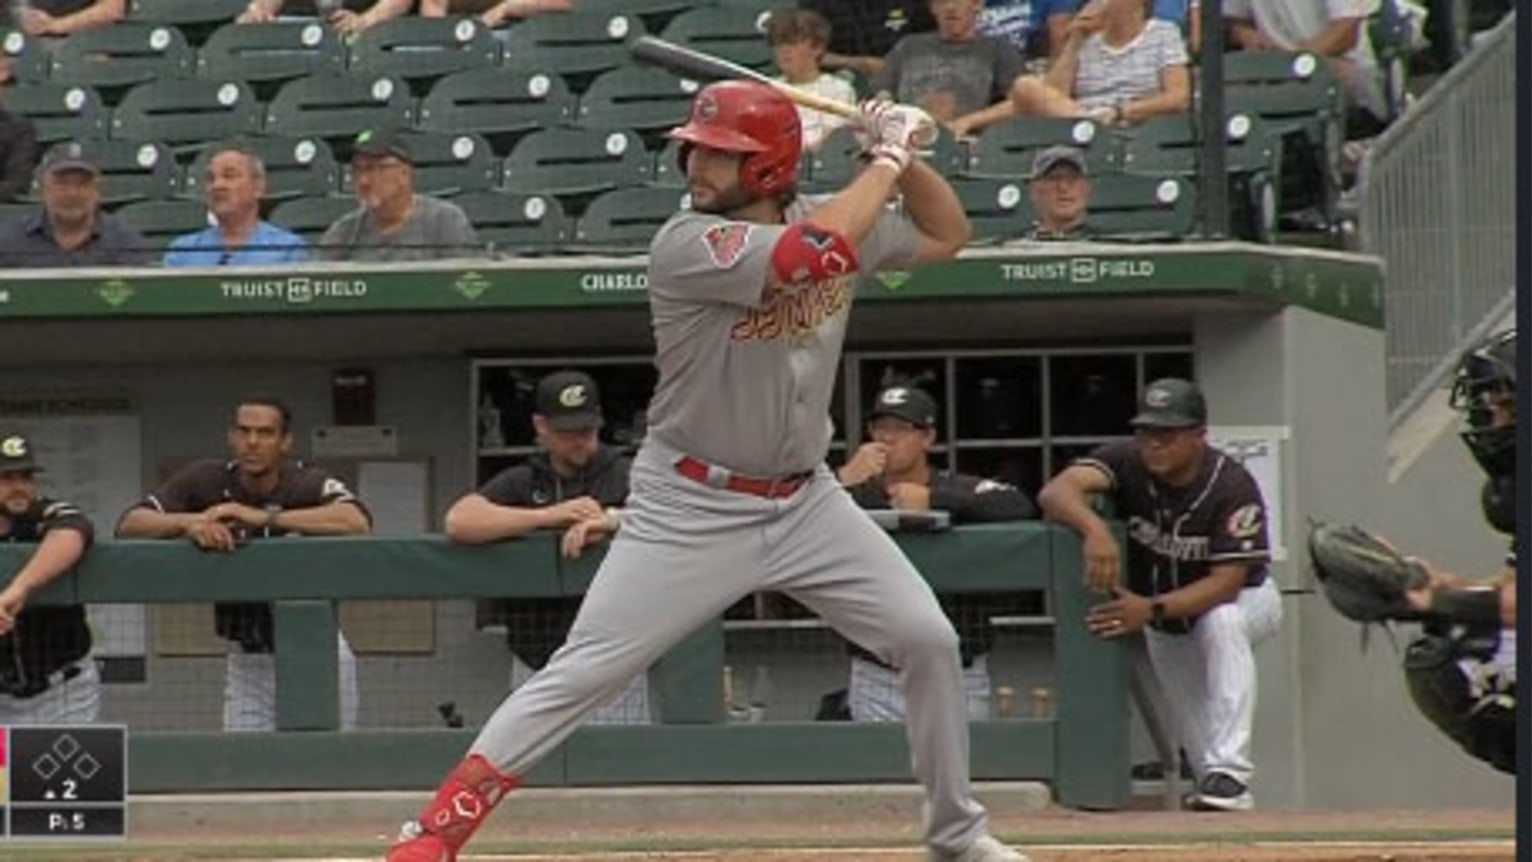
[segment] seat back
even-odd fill
[[[573,119],[576,101],[561,76],[543,71],[494,68],[453,73],[437,81],[420,104],[418,121],[421,128],[427,131],[481,133],[491,137],[523,133],[546,127],[565,125]]]
[[[768,70],[774,62],[773,50],[765,40],[764,31],[769,12],[755,12],[739,8],[700,7],[676,16],[665,28],[661,35],[666,40],[759,70]]]
[[[143,200],[175,198],[179,187],[179,167],[171,150],[163,143],[151,141],[94,140],[81,142],[83,157],[98,167],[102,174],[102,204],[109,206]]]
[[[515,24],[506,31],[503,58],[504,64],[512,68],[533,69],[569,76],[594,74],[625,64],[628,59],[627,42],[646,33],[642,20],[630,13],[578,9],[569,13],[537,16]]]
[[[1179,239],[1191,235],[1195,227],[1196,211],[1195,186],[1184,177],[1118,173],[1093,176],[1087,223],[1095,234],[1114,238],[1145,241]]]
[[[441,196],[488,189],[496,185],[500,171],[500,161],[482,136],[469,133],[456,134],[444,132],[406,132],[402,136],[410,151],[415,190],[422,194]],[[349,171],[343,171],[343,191],[352,190],[352,180]]]
[[[1153,117],[1124,138],[1121,153],[1121,170],[1132,173],[1194,175],[1200,170],[1202,138],[1192,118],[1186,115]],[[1242,174],[1264,171],[1276,174],[1278,150],[1259,118],[1240,113],[1230,116],[1224,126],[1226,172]]]
[[[327,139],[341,159],[348,158],[351,142],[361,131],[369,129],[410,127],[414,116],[414,102],[402,80],[385,76],[322,75],[299,78],[284,84],[267,108],[264,133],[298,137],[312,136]]]
[[[10,61],[10,71],[13,79],[19,82],[40,82],[48,79],[51,65],[51,54],[41,41],[16,30],[9,30],[0,35],[0,49]]]
[[[582,128],[602,130],[611,129],[634,129],[643,133],[654,134],[681,124],[686,120],[694,96],[699,89],[698,83],[657,68],[624,66],[604,73],[594,79],[587,91],[580,97],[575,124]]]
[[[111,136],[118,139],[163,141],[175,147],[188,144],[197,145],[222,138],[256,133],[261,128],[261,108],[249,86],[240,81],[207,79],[166,79],[141,84],[128,91],[112,115]]]
[[[1257,115],[1268,122],[1304,125],[1337,115],[1340,110],[1340,90],[1335,78],[1321,58],[1308,52],[1240,51],[1226,54],[1224,64],[1227,112]]]
[[[303,196],[323,196],[337,193],[340,186],[340,170],[330,147],[320,138],[295,138],[258,136],[231,139],[212,143],[200,150],[186,171],[181,186],[181,194],[186,197],[201,197],[205,191],[205,172],[211,155],[227,146],[234,146],[251,153],[261,160],[266,176],[266,201],[281,201]]]
[[[199,76],[219,79],[228,78],[243,80],[262,90],[261,86],[311,75],[340,74],[344,71],[345,56],[342,45],[334,30],[316,21],[280,21],[260,24],[228,24],[213,32],[197,54],[196,72]]]
[[[173,200],[144,200],[127,204],[118,209],[115,214],[142,234],[158,255],[162,255],[177,237],[206,229],[211,224],[206,206],[203,202],[186,199]]]
[[[1065,145],[1080,148],[1085,152],[1088,168],[1092,173],[1106,173],[1115,169],[1117,158],[1113,142],[1093,121],[1083,119],[1019,117],[985,128],[973,143],[964,172],[967,176],[1022,180],[1030,175],[1033,159],[1039,151],[1051,146]]]
[[[655,232],[672,216],[685,207],[686,195],[674,189],[659,187],[622,188],[604,193],[594,198],[575,224],[574,234],[567,247],[569,251],[608,254],[640,254],[646,252]]]
[[[311,247],[317,247],[320,239],[330,226],[344,216],[357,209],[359,205],[355,198],[348,196],[319,196],[295,198],[278,204],[271,212],[268,220],[304,238]]]
[[[513,193],[497,190],[468,192],[450,199],[461,208],[474,226],[480,240],[488,245],[493,253],[500,255],[537,255],[558,253],[570,240],[570,222],[557,198],[547,195]]]
[[[104,138],[107,133],[107,112],[104,108],[99,94],[93,87],[61,84],[42,81],[17,85],[6,90],[3,97],[6,108],[30,120],[34,124],[39,142],[43,144],[66,140],[86,140]]]
[[[1024,184],[1021,180],[981,178],[959,178],[950,181],[970,221],[972,244],[978,245],[994,243],[1019,238],[1031,225],[1036,217]]]
[[[566,195],[590,194],[644,183],[649,179],[652,168],[651,158],[634,132],[594,133],[570,129],[547,129],[528,136],[518,142],[505,161],[502,185],[512,191]]]
[[[121,22],[75,33],[52,47],[49,78],[60,83],[88,85],[117,91],[138,84],[161,79],[185,77],[192,71],[192,53],[182,33],[173,26],[140,22]]]
[[[248,0],[128,0],[125,20],[175,26],[182,31],[191,45],[200,45],[215,30],[221,25],[232,23],[248,4]]]
[[[454,72],[493,67],[498,62],[500,47],[490,30],[475,17],[422,18],[406,14],[363,30],[350,47],[349,66],[353,73],[394,76],[408,80],[438,78]]]

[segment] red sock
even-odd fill
[[[506,794],[519,785],[519,779],[499,773],[483,756],[475,754],[467,757],[450,772],[439,787],[434,800],[419,814],[419,823],[425,832],[439,836],[455,855]]]

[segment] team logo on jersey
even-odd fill
[[[827,231],[820,230],[810,225],[804,224],[799,234],[803,242],[818,254],[823,272],[832,276],[844,275],[854,268],[853,263],[837,247],[837,236]]]
[[[709,256],[716,268],[723,269],[730,269],[740,260],[751,231],[751,226],[736,221],[711,226],[704,232],[702,239],[708,251]]]
[[[1241,507],[1233,512],[1228,518],[1226,524],[1227,531],[1232,537],[1243,539],[1253,537],[1259,533],[1264,524],[1263,507],[1259,504],[1252,503]]]
[[[338,498],[343,498],[348,499],[353,496],[343,481],[337,478],[326,478],[322,486],[321,493],[321,497],[328,500]]]
[[[577,408],[586,404],[588,398],[588,394],[583,384],[573,384],[563,388],[558,395],[558,400],[561,405],[567,408]]]

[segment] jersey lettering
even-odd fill
[[[1179,536],[1162,530],[1153,522],[1136,515],[1128,518],[1127,524],[1130,537],[1136,542],[1150,551],[1161,556],[1185,562],[1205,560],[1209,558],[1209,539],[1205,536]]]
[[[815,330],[824,322],[848,308],[855,288],[855,278],[850,275],[794,286],[775,285],[769,288],[761,305],[744,311],[737,317],[730,334],[732,341],[766,341],[800,337]]]

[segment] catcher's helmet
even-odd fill
[[[1495,396],[1516,396],[1516,330],[1507,330],[1495,334],[1464,353],[1460,361],[1450,395],[1450,403],[1453,408],[1465,412],[1468,426],[1461,436],[1478,461],[1491,476],[1513,476],[1515,469],[1515,422],[1497,427],[1488,401]]]
[[[747,154],[740,167],[740,184],[744,191],[755,197],[775,196],[795,189],[802,146],[801,126],[797,109],[786,97],[770,86],[748,81],[719,81],[704,87],[694,99],[687,122],[670,132],[670,137],[683,142],[680,152],[681,167],[684,174],[689,145],[699,145],[723,151]]]

